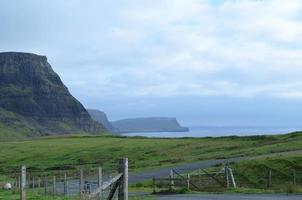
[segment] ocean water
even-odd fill
[[[243,136],[258,135],[262,135],[283,134],[298,131],[302,131],[302,126],[300,127],[280,127],[250,126],[197,126],[193,127],[189,127],[190,131],[188,132],[149,132],[125,133],[121,135],[128,136],[133,136],[156,137],[165,137],[169,138],[174,137],[209,137],[232,136]]]

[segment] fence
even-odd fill
[[[259,171],[248,172],[253,168],[248,169],[248,168],[239,170],[228,165],[220,168],[214,168],[217,170],[213,172],[213,168],[209,169],[200,169],[197,171],[192,172],[188,174],[181,174],[175,170],[171,169],[169,175],[167,175],[167,178],[157,178],[153,177],[153,193],[180,190],[202,191],[211,192],[222,192],[230,188],[238,188],[236,187],[244,188],[265,189],[269,189],[278,191],[287,192],[287,187],[302,187],[302,175],[301,171],[292,170],[290,174],[288,169],[287,172],[274,169],[267,167]]]
[[[22,166],[19,173],[15,175],[13,184],[12,185],[12,189],[19,192],[20,200],[26,200],[26,193],[37,194],[48,196],[54,196],[58,195],[67,196],[79,196],[82,200],[95,199],[100,200],[104,198],[110,200],[116,197],[120,200],[128,200],[128,158],[123,158],[118,161],[117,173],[107,175],[104,175],[101,167],[94,169],[85,170],[81,168],[76,172],[68,172],[52,173],[52,175],[35,173],[28,173],[26,167]]]

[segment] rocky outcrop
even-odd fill
[[[67,88],[62,82],[59,76],[53,70],[48,62],[46,57],[28,53],[8,52],[0,53],[0,108],[10,113],[16,114],[13,116],[22,116],[22,121],[26,120],[28,124],[31,123],[31,134],[36,131],[35,135],[44,135],[83,132],[97,132],[105,129],[100,124],[93,121],[88,113],[81,103],[70,94]],[[9,119],[2,119],[1,123],[7,126]]]
[[[112,122],[111,123],[114,128],[118,129],[120,133],[125,132],[123,133],[130,132],[185,132],[189,131],[189,129],[185,127],[180,126],[180,125],[176,119],[176,118],[155,117],[151,117],[147,118],[141,118],[125,119]]]

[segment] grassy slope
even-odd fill
[[[272,183],[271,187],[277,190],[283,189],[287,189],[293,185],[293,174],[295,174],[297,186],[298,184],[302,190],[301,184],[302,176],[302,156],[300,151],[300,154],[291,154],[283,156],[277,156],[269,158],[263,158],[255,160],[248,160],[237,163],[232,166],[233,170],[234,170],[234,174],[237,178],[237,182],[244,187],[257,188],[261,188],[265,189],[267,187],[267,183],[268,171],[271,170],[272,174]]]
[[[191,162],[208,159],[268,154],[272,153],[298,150],[302,150],[302,133],[287,134],[289,135],[271,136],[239,137],[207,138],[158,139],[134,138],[94,136],[80,136],[38,139],[29,141],[7,142],[1,142],[0,155],[0,172],[15,171],[22,163],[33,169],[44,169],[48,170],[55,169],[72,169],[76,166],[80,165],[91,166],[102,166],[106,169],[111,168],[116,165],[116,159],[122,157],[127,156],[130,162],[129,167],[131,171],[139,170],[145,168],[151,168],[182,163]]]

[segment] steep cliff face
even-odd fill
[[[95,132],[104,129],[101,125],[93,121],[88,113],[79,101],[76,100],[69,92],[62,82],[60,78],[53,70],[48,62],[46,57],[28,53],[8,52],[0,53],[0,108],[9,112],[23,117],[24,119],[33,121],[40,126],[35,131],[39,134],[56,134],[78,132],[82,131],[89,132]],[[7,122],[9,120],[2,119],[3,124],[8,124],[3,122],[3,120]]]
[[[94,120],[100,123],[108,130],[113,133],[117,133],[118,131],[117,129],[113,127],[111,123],[109,121],[106,114],[104,112],[94,109],[87,109],[88,112],[92,118]]]

